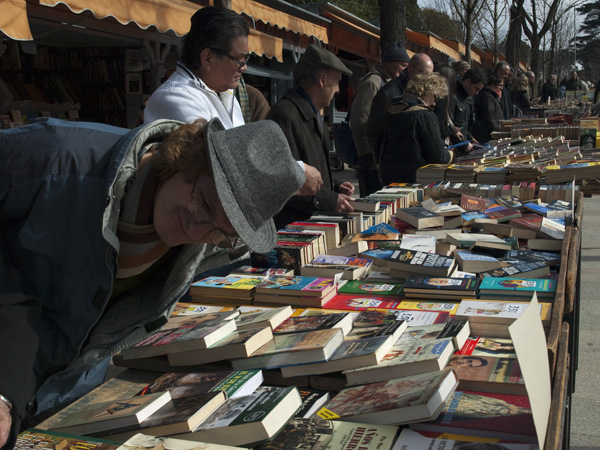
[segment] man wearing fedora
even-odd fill
[[[381,184],[379,180],[377,167],[370,149],[366,134],[366,127],[373,99],[379,90],[389,81],[398,78],[408,65],[410,58],[403,44],[398,42],[389,47],[383,54],[381,64],[375,65],[371,71],[361,79],[351,106],[350,119],[350,126],[354,143],[357,150],[358,160],[356,172],[359,184],[360,196],[365,197],[381,188]]]
[[[274,218],[277,227],[283,227],[294,221],[307,219],[316,211],[354,211],[349,201],[355,187],[349,181],[337,185],[333,180],[329,161],[330,141],[330,133],[321,111],[330,104],[335,93],[339,92],[339,82],[343,74],[350,76],[352,73],[337,57],[327,50],[311,44],[303,54],[294,69],[294,87],[286,91],[281,98],[272,108],[267,118],[276,122],[281,128],[287,138],[293,157],[320,170],[323,180],[323,187],[313,196],[293,196]]]
[[[34,415],[65,406],[103,382],[111,355],[140,341],[163,325],[181,297],[188,291],[195,274],[230,263],[249,248],[257,252],[268,252],[276,243],[276,232],[272,217],[305,182],[304,172],[292,157],[285,137],[278,126],[268,120],[228,129],[217,119],[186,124],[171,120],[159,120],[133,130],[92,123],[44,119],[23,127],[0,131],[0,154],[5,162],[0,168],[0,337],[0,449],[11,450],[26,414]]]

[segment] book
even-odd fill
[[[396,216],[397,218],[406,222],[418,229],[441,227],[444,223],[444,216],[437,214],[422,207],[414,206],[416,207],[403,208],[396,210]]]
[[[417,295],[422,295],[428,298],[440,296],[458,298],[466,298],[476,296],[480,282],[480,280],[475,278],[434,277],[430,277],[417,275],[413,275],[406,279],[403,286],[404,290],[404,294],[406,298],[413,298]]]
[[[442,370],[447,364],[454,351],[454,345],[451,337],[442,339],[435,339],[412,341],[397,341],[377,364],[343,371],[349,385],[357,385],[388,380],[390,379]]]
[[[516,358],[515,348],[511,338],[486,337],[480,336],[471,336],[466,341],[462,347],[455,354],[481,356],[486,356],[505,357]]]
[[[355,327],[328,361],[294,366],[283,367],[281,370],[284,377],[290,377],[306,375],[312,375],[335,372],[378,364],[392,347],[394,343],[407,327],[406,321],[395,320],[384,324],[366,327]]]
[[[536,443],[537,439],[529,400],[527,396],[457,390],[436,420],[410,424],[410,428],[417,430],[433,431],[512,440],[514,441]]]
[[[379,210],[381,205],[379,200],[376,199],[362,198],[351,199],[350,203],[353,207],[355,211],[375,212]]]
[[[302,405],[299,411],[296,413],[295,418],[303,418],[308,419],[314,416],[319,409],[330,399],[330,391],[308,388],[298,388],[302,401]]]
[[[229,276],[221,277],[211,276],[192,283],[190,287],[190,294],[196,296],[212,296],[233,297],[243,299],[251,299],[253,295],[255,286],[260,283],[263,279],[262,277],[245,277]]]
[[[272,441],[261,445],[255,450],[353,450],[391,450],[399,427],[392,425],[381,425],[347,422],[333,420],[293,418]]]
[[[553,220],[543,217],[540,226],[539,233],[542,238],[545,237],[560,240],[564,239],[565,229],[565,225]]]
[[[193,450],[244,450],[240,447],[207,443],[202,443],[181,439],[175,439],[170,437],[152,436],[146,434],[138,433],[122,443],[118,450]]]
[[[523,312],[529,306],[529,302],[521,301],[504,301],[498,300],[494,301],[484,300],[463,300],[459,306],[455,318],[462,320],[469,320],[473,332],[473,325],[479,323],[484,324],[507,325],[513,323]],[[539,303],[540,314],[543,324],[549,324],[551,311],[551,303]]]
[[[503,265],[501,263],[497,258],[482,254],[474,253],[464,250],[457,250],[455,254],[458,265],[462,271],[477,273],[483,272],[499,268]]]
[[[421,374],[351,387],[342,390],[329,401],[317,414],[320,418],[347,421],[394,425],[397,425],[418,420],[426,420],[436,417],[455,389],[458,381],[454,372],[450,370]]]
[[[328,360],[343,342],[343,331],[337,327],[323,330],[277,335],[270,341],[247,358],[232,360],[232,366],[234,370],[279,368],[290,365],[324,361]]]
[[[486,202],[485,198],[471,195],[462,193],[460,199],[460,204],[459,202],[460,207],[467,211],[485,211],[486,207]]]
[[[485,213],[489,218],[496,220],[499,223],[509,222],[512,219],[516,219],[521,217],[522,213],[518,210],[510,208],[504,207],[491,211],[487,209]]]
[[[54,425],[51,429],[61,432],[83,435],[93,433],[106,433],[113,429],[141,423],[172,399],[169,392],[158,392],[142,396],[131,397],[92,404],[82,407]]]
[[[168,391],[173,399],[175,399],[203,393],[219,391],[224,391],[228,398],[235,398],[253,393],[262,383],[264,378],[261,370],[249,370],[237,371],[226,370],[222,371],[200,372],[172,372],[166,373],[157,378],[154,382],[143,388],[137,395],[145,395],[159,392]]]
[[[495,269],[479,273],[482,278],[486,277],[511,278],[526,278],[530,279],[535,278],[539,278],[547,275],[551,272],[549,267],[544,261],[533,261],[529,262],[522,262],[509,265]]]
[[[468,355],[458,354],[452,356],[447,364],[455,370],[459,379],[458,390],[465,390],[485,392],[492,392],[516,395],[527,395],[524,382],[518,361],[516,357],[502,357],[475,355]]]
[[[336,256],[332,255],[319,255],[310,263],[301,267],[300,272],[302,276],[308,276],[332,278],[338,273],[342,273],[342,279],[354,280],[365,277],[371,268],[372,260],[364,258]]]
[[[269,294],[278,294],[289,295],[323,297],[335,290],[334,280],[330,278],[296,276],[294,277],[271,277],[263,280],[256,288],[256,293]]]
[[[327,222],[306,222],[293,222],[288,224],[286,228],[294,230],[319,230],[325,232],[326,249],[335,248],[339,245],[341,238],[340,229],[339,224]]]
[[[404,300],[399,304],[398,308],[402,310],[427,311],[439,311],[448,312],[451,316],[455,315],[457,309],[460,302],[459,300],[453,301],[450,299],[445,301],[440,299],[439,301],[431,300]]]
[[[362,281],[356,280],[358,281],[349,281],[338,288],[338,293],[343,294],[350,294],[368,296],[374,295],[381,296],[396,296],[394,297],[402,296],[403,292],[403,285],[400,283],[396,283],[374,282]]]
[[[351,314],[346,312],[333,313],[316,315],[308,315],[294,316],[290,317],[280,324],[273,332],[275,336],[285,334],[312,331],[336,328],[341,329],[344,335],[347,335],[351,331],[353,319]]]
[[[213,345],[205,349],[201,349],[178,352],[168,353],[167,357],[170,365],[175,366],[180,366],[197,365],[226,360],[240,358],[244,358],[249,356],[272,339],[273,335],[270,327],[263,327],[236,331],[231,333]]]
[[[169,319],[165,325],[145,339],[129,348],[122,350],[121,354],[124,359],[144,358],[154,356],[165,355],[169,353],[188,351],[198,349],[205,349],[214,344],[232,332],[236,330],[236,324],[233,319],[240,314],[235,311],[226,311],[227,312],[206,313],[193,316],[176,316]]]
[[[437,237],[434,235],[419,235],[403,234],[401,240],[400,248],[404,249],[416,251],[421,251],[429,253],[436,253],[436,249]]]
[[[495,242],[504,245],[506,241],[492,234],[484,233],[453,233],[447,233],[446,237],[446,241],[455,245],[459,249],[469,249],[478,242],[482,242],[484,241],[491,242]]]
[[[116,450],[121,445],[118,442],[109,440],[58,432],[51,430],[45,430],[32,428],[23,431],[17,436],[15,445],[13,450],[47,449],[64,450],[88,449],[103,450]]]
[[[418,273],[428,275],[432,275],[445,277],[449,275],[454,268],[455,263],[455,259],[451,257],[423,252],[417,252],[410,250],[397,250],[387,260],[386,265],[391,269],[396,269],[412,273]]]
[[[302,405],[300,394],[295,386],[283,387],[263,387],[257,389],[252,395],[229,399],[220,407],[204,422],[192,432],[174,436],[175,438],[226,445],[252,447],[272,438],[285,426],[296,413]]]
[[[490,438],[479,438],[467,435],[418,431],[407,428],[401,430],[400,434],[395,443],[393,450],[453,450],[468,449],[472,450],[483,449],[491,450],[495,449],[502,450],[539,450],[538,445],[513,442],[505,440]]]
[[[237,330],[242,330],[267,327],[274,329],[286,319],[292,315],[293,311],[290,305],[281,307],[267,308],[259,311],[248,313],[242,313],[237,317],[235,318]]]
[[[365,231],[358,233],[354,234],[351,239],[351,242],[368,241],[394,241],[398,240],[399,236],[399,232],[388,232],[384,233],[380,232],[373,232]]]
[[[556,280],[535,278],[534,279],[518,278],[506,278],[486,277],[481,280],[480,289],[480,298],[485,299],[506,299],[525,298],[528,300],[535,291],[539,300],[544,301],[544,299],[551,300],[554,298],[557,283]]]
[[[311,296],[286,295],[276,294],[270,294],[256,293],[253,303],[255,305],[266,305],[270,306],[281,305],[289,305],[295,308],[318,307],[322,307],[325,303],[331,299],[337,294],[336,290],[333,290],[323,297]]]
[[[238,267],[231,270],[230,275],[234,275],[255,276],[293,276],[293,271],[289,269],[285,268],[271,267],[272,268],[262,267],[254,267],[250,265],[244,265],[239,267]]]
[[[176,398],[171,400],[165,405],[155,412],[149,417],[138,424],[112,429],[109,437],[121,441],[129,438],[140,432],[148,435],[157,436],[165,436],[189,432],[193,430],[209,417],[218,407],[224,403],[227,397],[224,391],[212,391],[206,393]]]
[[[368,249],[368,245],[367,241],[361,241],[351,242],[342,242],[340,246],[336,248],[327,250],[327,254],[331,255],[342,256],[355,256],[359,255],[362,251],[366,251]]]

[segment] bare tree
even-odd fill
[[[456,13],[464,27],[465,33],[464,31],[465,56],[465,60],[469,62],[471,61],[471,46],[473,39],[474,22],[479,19],[480,14],[484,4],[485,4],[485,0],[450,0],[454,13]]]
[[[503,46],[501,44],[504,40],[501,30],[503,29],[507,21],[508,4],[506,0],[493,0],[490,2],[485,2],[480,15],[480,20],[475,21],[475,28],[476,34],[483,44],[483,47],[488,49],[494,54],[494,63],[498,62],[498,58]]]
[[[539,6],[535,0],[530,0],[530,11],[524,11],[523,31],[530,42],[531,50],[531,56],[530,63],[532,71],[537,74],[540,66],[540,44],[542,39],[550,29],[559,8],[562,0],[552,0],[548,7],[546,15],[542,14],[538,12]]]
[[[396,42],[406,43],[406,36],[405,32],[406,26],[406,7],[405,0],[379,0],[380,18],[380,44],[382,53],[391,45]]]
[[[519,62],[519,48],[521,44],[522,27],[523,25],[525,11],[524,10],[524,0],[512,0],[509,10],[509,27],[506,42],[506,57],[509,64],[513,67],[517,67]]]

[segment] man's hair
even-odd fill
[[[480,366],[478,367],[482,367],[488,365],[488,360],[485,359],[481,357],[475,356],[467,356],[465,357],[471,360],[476,360],[480,362]]]
[[[306,88],[317,85],[320,75],[333,69],[312,67],[301,62],[298,62],[295,66],[293,70],[293,77],[294,87],[299,88],[299,87]]]
[[[504,61],[501,61],[497,63],[494,68],[494,73],[505,69],[507,66],[510,70],[510,65],[508,62]]]
[[[248,36],[249,32],[248,24],[242,16],[232,10],[211,6],[207,6],[197,11],[191,18],[191,26],[189,31],[184,38],[182,52],[181,61],[189,68],[196,69],[201,66],[200,54],[203,49],[208,48],[216,48],[228,54],[232,51],[233,42],[236,38]]]
[[[193,181],[197,174],[202,170],[206,170],[211,171],[205,146],[205,129],[208,122],[204,119],[197,119],[195,122],[181,125],[173,131],[160,143],[152,148],[153,160],[153,168],[156,172],[160,181],[164,181],[180,171],[184,174],[186,181]]]
[[[475,84],[482,83],[487,84],[487,75],[483,69],[477,67],[470,69],[463,75],[462,79],[463,81],[468,79],[471,80],[471,84]]]
[[[489,77],[487,85],[489,86],[494,85],[499,85],[504,83],[504,78],[500,76],[495,74],[491,74]]]
[[[436,72],[429,73],[419,74],[408,82],[405,92],[416,96],[422,99],[428,94],[434,94],[441,98],[448,95],[448,85],[446,80],[443,76]]]

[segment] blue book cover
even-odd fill
[[[377,233],[381,234],[392,233],[398,233],[398,230],[391,226],[391,225],[384,223],[380,223],[382,224],[375,225],[370,227],[363,231],[363,233]]]

